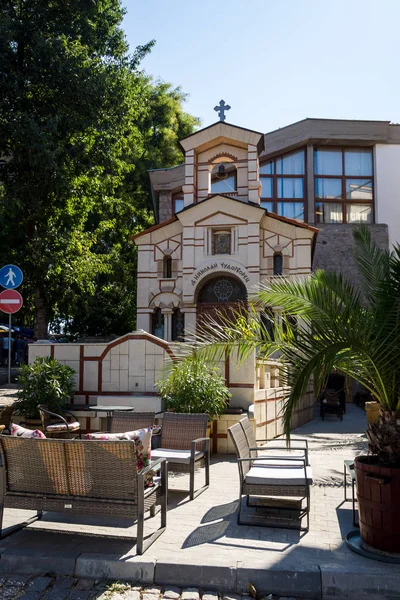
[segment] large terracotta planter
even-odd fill
[[[376,456],[360,456],[355,459],[355,469],[357,492],[359,508],[359,520],[361,540],[373,548],[383,551],[395,553],[400,553],[400,468],[380,467]]]

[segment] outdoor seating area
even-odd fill
[[[83,441],[76,439],[60,439],[38,440],[4,435],[0,437],[3,462],[7,467],[3,483],[5,492],[3,509],[21,509],[38,512],[23,523],[33,527],[32,522],[41,519],[44,511],[62,513],[69,521],[73,515],[102,515],[106,527],[107,518],[129,517],[138,523],[131,537],[137,538],[137,553],[144,552],[154,540],[154,533],[166,528],[166,502],[169,487],[172,494],[168,510],[179,510],[180,502],[193,504],[196,510],[204,505],[197,497],[208,490],[214,495],[217,482],[211,482],[216,469],[224,481],[223,488],[230,492],[240,484],[240,498],[230,498],[229,518],[235,517],[238,525],[262,527],[271,531],[297,529],[306,532],[312,531],[314,516],[320,514],[320,502],[310,508],[315,486],[320,485],[321,473],[315,478],[311,465],[310,438],[295,435],[288,445],[284,439],[268,440],[257,440],[250,420],[245,416],[228,430],[236,450],[236,473],[233,457],[215,457],[210,470],[210,439],[206,436],[208,417],[202,414],[183,414],[167,412],[162,415],[162,426],[155,425],[155,412],[115,411],[111,420],[110,433],[88,434]],[[146,454],[152,435],[153,427],[159,439],[158,447],[152,450],[150,462],[135,452],[137,442]],[[150,530],[155,529],[150,522],[161,506],[161,524],[147,541],[143,533],[144,521],[149,519]],[[137,435],[139,429],[146,433],[147,437],[131,437],[119,431],[132,432],[132,436]],[[335,430],[334,422],[326,421],[330,430]],[[348,454],[343,458],[350,463],[354,455]],[[328,522],[335,518],[333,513],[326,516]],[[355,519],[353,502],[352,523]],[[40,411],[48,418],[42,406]],[[63,519],[59,517],[58,530]],[[4,533],[15,532],[14,528]],[[322,475],[330,480],[326,472]],[[199,485],[200,477],[205,479]],[[225,481],[228,473],[229,484]]]
[[[238,564],[271,566],[279,561],[280,569],[295,564],[297,571],[319,564],[357,568],[370,561],[351,552],[346,545],[345,537],[352,528],[352,503],[343,501],[343,462],[365,451],[365,412],[351,404],[342,423],[331,420],[322,421],[318,418],[295,431],[293,435],[300,450],[295,450],[293,438],[291,452],[306,456],[312,467],[313,484],[309,485],[310,505],[308,531],[270,526],[254,526],[260,523],[272,522],[275,515],[269,514],[269,506],[254,506],[255,501],[263,505],[265,498],[258,495],[259,487],[251,491],[249,507],[242,499],[242,517],[254,522],[250,525],[238,525],[238,461],[234,455],[212,455],[210,467],[210,484],[207,490],[191,501],[188,492],[191,473],[169,473],[167,527],[144,555],[161,561],[171,556],[179,564],[212,564],[214,568]],[[96,495],[93,506],[98,502],[99,514],[89,509],[84,515],[68,507],[61,511],[37,497],[32,505],[27,489],[20,505],[16,500],[23,481],[12,482],[16,487],[10,498],[6,499],[2,531],[7,535],[9,527],[37,517],[37,510],[43,510],[42,518],[2,540],[2,548],[20,552],[59,553],[60,535],[64,531],[63,546],[75,556],[89,553],[93,560],[108,561],[111,553],[117,563],[138,555],[136,540],[138,533],[135,508],[124,519],[114,511],[112,501],[108,513],[101,502],[106,493],[114,493],[112,472],[128,476],[127,468],[119,465],[121,451],[132,445],[127,442],[100,442],[73,440],[18,440],[4,435],[2,439],[12,443],[28,442],[39,447],[43,443],[69,451],[76,446],[79,460],[75,462],[81,469],[83,456],[99,460],[100,456],[112,449],[106,468],[96,469],[92,462],[87,479],[71,480],[72,485],[89,486],[89,481],[96,481]],[[158,500],[153,513],[146,511],[144,522],[144,541],[162,526]],[[56,473],[55,464],[46,457],[37,468],[41,476],[40,485],[50,486],[44,472],[50,473],[58,486],[65,485]],[[136,488],[130,473],[129,480],[117,492],[126,494]],[[281,456],[285,441],[274,440],[273,445],[277,456]],[[204,475],[196,471],[195,483],[198,487]],[[129,470],[134,468],[134,455],[128,455]],[[65,473],[65,464],[61,459],[61,472]],[[262,451],[257,447],[256,453],[261,459]],[[276,500],[281,503],[281,496],[270,497]],[[48,498],[49,487],[43,487]],[[285,495],[283,502],[291,499]],[[245,420],[240,427],[244,431]]]
[[[58,415],[39,405],[43,431],[27,429],[18,425],[11,425],[11,435],[0,435],[0,449],[2,460],[2,503],[0,507],[0,538],[42,518],[43,511],[79,515],[100,515],[116,517],[133,518],[137,523],[137,553],[142,554],[166,528],[167,493],[168,487],[168,465],[172,473],[189,473],[189,496],[191,500],[208,488],[210,481],[210,439],[206,435],[208,420],[207,414],[192,414],[164,413],[162,421],[162,427],[155,425],[155,412],[116,411],[111,417],[110,432],[87,434],[84,441],[73,438],[73,432],[77,431],[80,437],[80,425],[73,414],[67,411]],[[4,534],[2,523],[4,508],[37,510],[36,516],[29,518],[24,524],[13,527]],[[155,516],[161,506],[161,527],[148,538],[144,538],[144,525],[145,513]],[[204,466],[205,484],[195,492],[195,472],[200,466]],[[158,435],[161,428],[160,448],[155,450],[151,457],[153,430]],[[46,439],[53,436],[59,439]]]

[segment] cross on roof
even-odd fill
[[[219,105],[215,106],[214,110],[218,112],[219,117],[222,122],[226,120],[225,111],[227,111],[231,109],[230,105],[225,104],[225,100],[220,100]]]

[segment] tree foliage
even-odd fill
[[[151,222],[150,197],[146,168],[176,164],[181,158],[177,140],[193,131],[198,121],[182,111],[183,93],[163,83],[155,83],[139,69],[140,62],[155,42],[137,48],[130,56],[120,24],[124,13],[119,0],[58,1],[32,0],[3,0],[1,10],[0,29],[0,156],[3,160],[0,175],[0,216],[5,244],[0,250],[0,260],[18,264],[24,272],[24,319],[34,318],[38,336],[44,337],[49,320],[65,323],[77,333],[121,333],[134,326],[136,252],[130,241],[131,235]],[[105,317],[106,332],[96,316]]]

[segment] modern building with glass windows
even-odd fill
[[[375,240],[383,248],[400,242],[400,126],[386,121],[356,121],[321,119],[306,119],[263,135],[264,150],[259,154],[260,206],[269,213],[309,224],[319,229],[313,260],[313,267],[340,271],[352,280],[357,282],[357,273],[352,256],[352,229],[361,223],[368,225]],[[150,177],[156,221],[162,224],[184,209],[185,164],[170,169],[150,171]],[[226,157],[224,164],[224,177],[219,172],[221,165],[212,165],[208,189],[201,189],[197,180],[193,203],[200,202],[213,194],[224,194],[246,202],[245,191],[239,180],[240,164]]]

